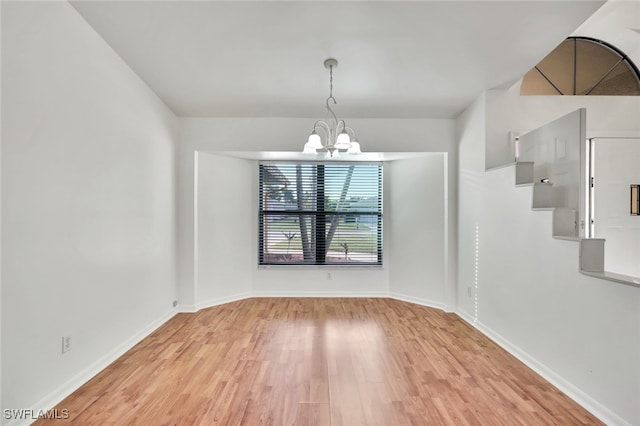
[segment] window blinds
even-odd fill
[[[382,165],[367,163],[331,163],[327,164],[313,163],[288,163],[278,164],[267,163],[259,165],[259,265],[286,264],[355,265],[382,265]]]

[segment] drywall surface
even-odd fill
[[[579,109],[520,136],[518,147],[518,161],[533,162],[533,182],[537,184],[543,182],[547,184],[537,186],[534,190],[534,194],[537,198],[532,205],[537,206],[541,205],[561,208],[565,211],[570,213],[570,228],[566,236],[571,237],[585,236],[586,213],[585,200],[586,186],[585,182],[587,157],[586,153],[587,147],[585,132],[586,110]]]
[[[3,378],[2,369],[2,332],[1,321],[0,324],[0,408],[4,407],[2,396],[2,376]],[[2,136],[0,132],[0,225],[2,219],[2,199],[1,195],[2,181],[2,160],[1,162],[2,154]],[[2,89],[0,83],[0,129],[2,129]],[[2,33],[1,29],[2,15],[2,6],[0,3],[0,46],[2,46]],[[1,295],[2,283],[2,263],[0,260],[0,295]],[[1,55],[0,56],[0,81],[2,81],[2,70],[1,63],[2,65]],[[2,308],[1,297],[0,298],[0,318],[2,318]],[[2,259],[2,244],[0,244],[0,259]],[[0,226],[0,242],[2,238],[2,227]]]
[[[172,302],[175,298],[174,235],[174,142],[176,121],[172,113],[66,2],[2,2],[2,381],[3,409],[47,409],[102,368],[115,357],[173,314]],[[71,336],[71,350],[62,354],[62,336]]]
[[[388,241],[391,248],[391,256],[389,284],[391,294],[401,297],[408,295],[417,302],[432,306],[443,306],[445,302],[446,240],[445,216],[446,198],[446,154],[435,154],[430,156],[390,162],[385,170],[386,183],[390,186],[389,199],[388,223],[391,230]]]
[[[484,111],[483,99],[479,99],[458,120],[458,132],[460,139],[460,199],[459,310],[464,316],[538,370],[580,403],[611,424],[640,424],[640,410],[637,403],[640,392],[640,295],[637,288],[584,276],[578,272],[578,243],[556,239],[551,238],[552,212],[531,211],[532,187],[515,188],[515,168],[507,167],[485,172],[485,160],[477,153],[484,136],[481,121],[486,118],[487,128],[496,117]],[[461,290],[472,286],[470,297]]]
[[[486,95],[482,94],[458,117],[456,129],[456,136],[459,141],[459,149],[460,155],[458,168],[460,172],[459,178],[458,199],[459,212],[457,220],[458,238],[458,278],[457,305],[458,309],[477,317],[475,298],[475,289],[477,285],[477,275],[478,257],[476,236],[478,224],[477,222],[478,210],[483,207],[481,187],[480,183],[484,177],[484,168],[470,167],[470,165],[484,164],[485,140]],[[475,211],[475,214],[467,214]]]
[[[257,267],[257,182],[258,162],[209,152],[197,152],[196,212],[196,306],[207,306],[245,295],[308,296],[386,296],[390,293],[401,298],[434,306],[444,307],[445,281],[445,207],[446,155],[442,153],[424,153],[420,157],[384,163],[384,199],[383,218],[384,242],[383,267],[331,268],[307,266],[295,267]]]
[[[605,238],[605,271],[631,276],[640,277],[640,262],[637,257],[640,252],[640,216],[630,216],[630,184],[640,184],[640,138],[632,139],[616,139],[598,138],[594,140],[595,170],[594,201],[595,213],[594,222],[595,238]]]
[[[256,264],[256,218],[257,201],[254,182],[255,165],[253,161],[221,156],[209,153],[197,153],[197,177],[195,226],[196,230],[196,276],[195,291],[200,304],[207,306],[244,294],[250,294],[252,283],[252,272]]]
[[[489,169],[511,163],[515,160],[515,149],[510,140],[510,132],[521,133],[531,131],[580,108],[586,108],[586,137],[603,136],[615,136],[631,134],[637,135],[640,130],[640,97],[636,96],[520,96],[520,81],[508,90],[500,89],[486,91],[487,108],[486,137],[486,155],[485,168]]]
[[[178,217],[179,237],[178,246],[180,271],[179,276],[180,303],[187,309],[202,305],[204,301],[196,294],[194,264],[201,261],[194,257],[196,242],[200,237],[194,232],[194,187],[198,185],[194,165],[194,152],[212,152],[219,157],[219,161],[224,162],[225,152],[261,152],[300,151],[314,119],[266,118],[182,118],[182,133],[178,162]],[[277,267],[258,268],[254,259],[251,295],[311,296],[372,296],[389,294],[389,262],[393,262],[393,249],[386,242],[393,230],[384,217],[385,248],[382,268],[354,268],[302,267],[297,269]],[[348,122],[356,129],[363,149],[368,152],[451,152],[447,169],[448,181],[455,180],[457,148],[454,143],[454,120],[441,120],[355,119]],[[256,260],[257,244],[257,162],[253,162],[255,170],[251,175],[255,197],[254,219],[251,224],[253,232],[250,255]],[[455,196],[448,198],[447,222],[455,222]],[[389,210],[388,195],[393,189],[393,182],[384,187],[385,211]],[[455,241],[446,247],[451,253],[449,262],[455,262]],[[455,274],[441,274],[447,281],[447,285],[453,285]],[[449,188],[448,194],[455,193],[456,187]]]

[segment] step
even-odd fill
[[[588,238],[590,239],[580,239],[579,267],[581,272],[597,272],[604,273],[604,249],[605,239]]]
[[[534,162],[517,162],[515,165],[515,185],[518,186],[532,185],[534,180]]]
[[[532,209],[537,210],[543,209],[546,210],[555,209],[554,200],[554,189],[552,183],[543,183],[539,182],[533,184]]]
[[[553,237],[567,239],[577,239],[579,236],[578,221],[578,213],[575,209],[567,208],[555,208],[553,211],[553,228],[552,233]]]

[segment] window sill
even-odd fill
[[[258,265],[257,270],[267,270],[271,269],[296,271],[299,270],[321,270],[325,271],[330,270],[384,270],[384,265],[314,265],[302,264],[300,265]]]

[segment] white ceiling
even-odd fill
[[[206,153],[236,158],[259,161],[275,161],[279,162],[286,161],[321,162],[329,160],[332,162],[386,162],[423,157],[443,155],[441,152],[366,152],[356,155],[344,155],[336,157],[328,158],[326,152],[317,156],[313,154],[304,154],[299,151],[294,152],[286,151],[198,151],[201,153]]]
[[[322,65],[327,57],[336,57],[340,63],[334,74],[334,95],[338,102],[336,112],[343,117],[451,118],[457,116],[482,90],[511,84],[524,74],[592,14],[603,2],[592,0],[552,1],[339,1],[70,1],[83,17],[178,116],[324,117],[324,102],[328,94],[328,72]]]

